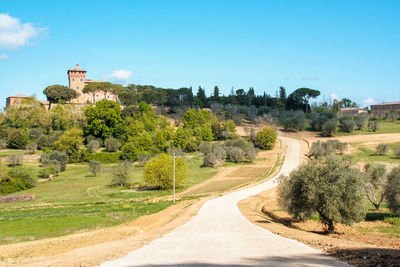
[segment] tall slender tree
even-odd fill
[[[219,88],[220,87],[216,86],[215,85],[214,90],[213,100],[218,102],[219,98]]]
[[[203,89],[200,85],[197,93],[197,98],[202,102],[204,107],[207,107],[207,98],[205,93],[205,89]]]

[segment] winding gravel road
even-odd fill
[[[299,165],[301,152],[300,142],[294,139],[281,137],[287,144],[286,156],[280,173],[273,178],[261,184],[248,188],[208,201],[190,221],[162,237],[137,250],[133,251],[123,258],[105,263],[100,266],[240,266],[350,266],[326,256],[321,252],[296,241],[278,236],[269,231],[250,223],[240,212],[237,205],[239,201],[269,189],[276,186],[276,178],[283,174],[287,174]]]

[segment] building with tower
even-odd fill
[[[117,96],[109,92],[103,92],[87,93],[83,93],[82,91],[86,85],[90,83],[96,83],[104,81],[94,81],[90,79],[86,79],[86,70],[79,69],[79,64],[76,64],[75,69],[69,69],[67,72],[68,75],[69,87],[77,92],[78,97],[72,100],[71,99],[71,103],[85,104],[90,103],[95,103],[100,100],[105,99],[115,101],[117,101]]]

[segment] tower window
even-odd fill
[[[75,81],[75,78],[73,78],[72,81]]]
[[[84,81],[82,80],[84,79],[80,79],[80,82]]]
[[[79,86],[77,86],[76,89],[79,90]]]

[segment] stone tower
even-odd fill
[[[76,64],[76,65],[75,69],[72,69],[68,70],[69,88],[76,90],[80,94],[85,85],[85,82],[86,70],[83,70],[79,69],[79,64]]]

